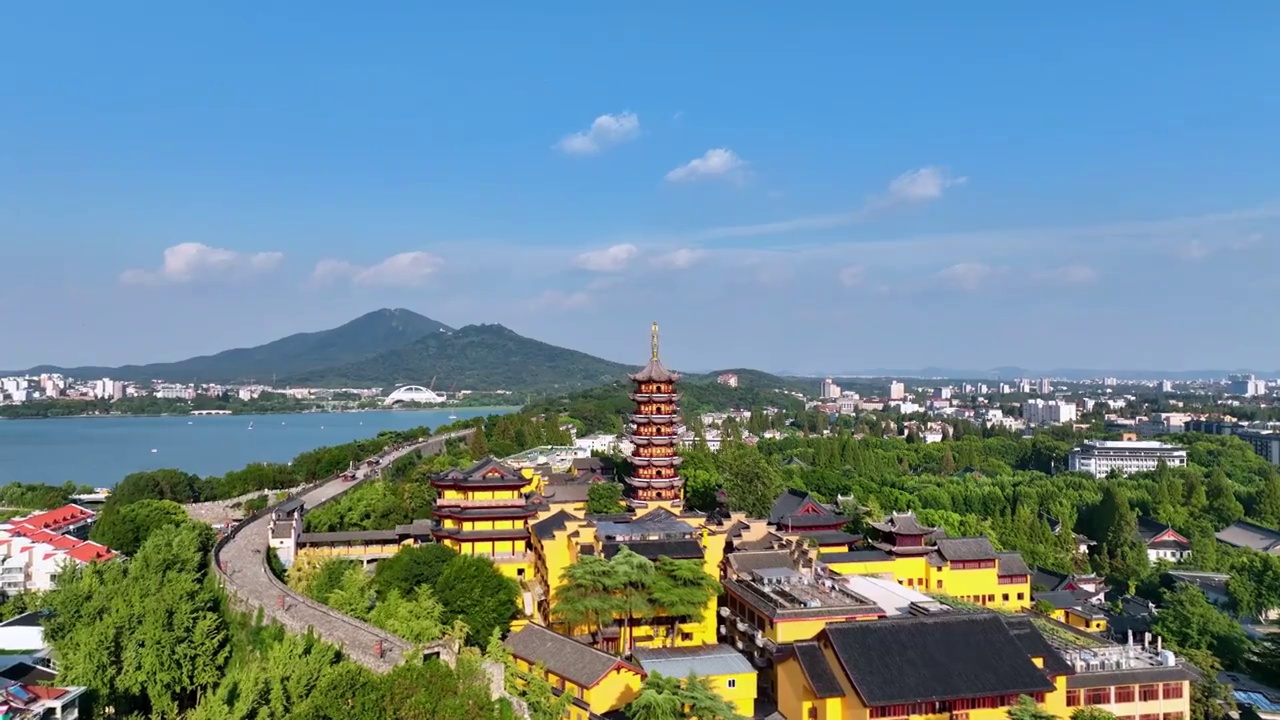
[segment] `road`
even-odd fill
[[[366,623],[342,614],[290,590],[269,571],[265,555],[270,524],[270,508],[263,513],[256,514],[239,525],[214,549],[214,563],[226,589],[242,608],[250,611],[263,610],[265,619],[277,621],[290,631],[302,633],[309,629],[325,641],[341,647],[348,657],[376,671],[385,671],[402,661],[410,646],[406,641]],[[381,468],[407,453],[420,450],[426,455],[441,452],[447,439],[467,436],[474,431],[469,429],[445,434],[377,456],[381,463],[374,469],[361,465],[354,481],[329,480],[301,494],[305,511],[337,496],[365,480],[378,474]]]

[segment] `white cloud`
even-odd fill
[[[313,279],[320,282],[344,279],[358,285],[400,287],[418,287],[427,283],[443,264],[441,257],[422,251],[410,251],[391,256],[374,265],[363,266],[340,260],[325,259],[318,262],[313,273]]]
[[[654,264],[660,267],[682,270],[690,268],[706,257],[706,251],[688,248],[681,248],[658,256],[654,258]]]
[[[1099,274],[1094,268],[1083,265],[1068,265],[1057,270],[1056,274],[1064,283],[1073,285],[1094,283],[1098,278]]]
[[[637,114],[625,112],[617,115],[605,114],[596,118],[588,129],[565,136],[555,145],[556,149],[571,155],[587,155],[596,154],[609,147],[635,139],[639,135],[640,125]]]
[[[980,288],[995,274],[996,270],[986,264],[975,262],[963,262],[951,266],[937,273],[936,278],[942,282],[965,291],[974,291]]]
[[[862,285],[865,281],[867,272],[867,268],[862,265],[851,265],[840,270],[837,275],[839,282],[844,286],[848,288],[853,288]]]
[[[624,269],[634,259],[638,252],[637,246],[628,243],[614,245],[607,248],[583,252],[577,256],[575,263],[578,267],[595,272],[618,272]]]
[[[121,273],[120,281],[130,284],[182,284],[203,281],[226,280],[239,278],[272,270],[278,266],[284,254],[277,252],[242,253],[228,249],[211,247],[202,243],[191,242],[174,245],[164,250],[161,267],[155,270],[129,269]]]
[[[809,216],[773,222],[711,228],[695,234],[696,239],[707,240],[782,234],[804,231],[816,231],[848,226],[864,222],[877,212],[898,204],[919,203],[940,198],[947,188],[966,183],[967,177],[951,177],[944,167],[930,166],[905,172],[892,180],[884,194],[870,197],[858,208],[849,212]]]
[[[725,179],[733,181],[742,181],[748,163],[728,148],[715,148],[707,151],[704,155],[674,169],[666,174],[665,179],[670,182],[690,182],[705,179]]]
[[[968,177],[951,177],[946,169],[938,166],[930,166],[909,171],[900,175],[890,182],[887,193],[882,200],[889,203],[926,201],[940,198],[946,188],[967,183]]]

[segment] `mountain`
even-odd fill
[[[380,309],[366,314],[336,328],[315,332],[295,334],[260,346],[228,350],[212,355],[196,357],[176,362],[116,367],[83,367],[67,368],[40,366],[24,371],[29,374],[58,373],[81,379],[109,377],[113,379],[134,381],[161,380],[184,382],[222,382],[253,381],[270,382],[274,376],[281,377],[354,362],[405,346],[423,338],[452,332],[452,328],[432,319],[405,309]]]
[[[434,377],[436,390],[451,388],[482,391],[501,389],[520,392],[556,391],[595,386],[619,380],[636,368],[524,337],[500,324],[468,325],[453,332],[432,333],[406,345],[360,360],[288,376],[280,380],[299,387],[392,387],[409,384],[428,385]]]

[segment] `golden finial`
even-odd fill
[[[651,359],[656,362],[659,358],[659,327],[656,321],[652,323],[651,338]]]

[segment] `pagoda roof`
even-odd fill
[[[657,357],[653,357],[646,366],[636,373],[628,375],[630,380],[638,382],[649,382],[672,383],[678,381],[681,376],[677,373],[668,370]]]
[[[895,512],[881,522],[869,522],[871,526],[880,531],[897,535],[928,535],[936,532],[938,528],[924,526],[920,524],[914,513],[910,512],[900,514]]]
[[[435,476],[433,482],[448,484],[505,485],[515,485],[522,486],[529,483],[523,474],[491,456],[481,460],[469,468],[448,470]]]

